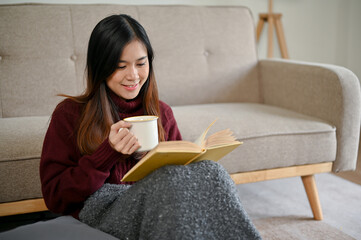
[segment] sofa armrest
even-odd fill
[[[360,84],[358,79],[355,74],[346,68],[333,65],[325,64],[308,63],[304,62],[287,60],[261,60],[259,63],[262,98],[265,104],[274,105],[319,118],[335,126],[337,130],[337,153],[333,168],[333,172],[352,170],[356,167],[360,130],[361,108]]]

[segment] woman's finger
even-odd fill
[[[129,132],[130,131],[126,128],[123,128],[122,131],[118,132],[115,131],[111,132],[110,133],[108,139],[109,137],[109,141],[112,147],[113,146],[114,146],[124,138]]]
[[[131,127],[131,123],[127,122],[120,120],[122,121],[115,122],[117,123],[112,124],[110,131],[111,132],[115,133],[119,132],[122,128],[129,128]]]
[[[123,132],[127,132],[127,134],[123,137],[115,144],[114,148],[115,150],[124,154],[131,154],[140,147],[140,146],[137,139],[134,135],[133,133],[129,132],[129,130],[125,129],[118,134],[123,136]]]
[[[127,129],[131,127],[131,124],[123,121],[119,121],[111,126],[110,132],[108,137],[110,145],[115,149],[115,145],[119,142],[129,133],[129,129]]]
[[[131,139],[130,138],[128,142],[123,149],[127,154],[131,154],[140,147],[140,145],[137,138],[133,135]]]
[[[141,147],[141,146],[138,141],[130,148],[129,152],[131,152],[128,154],[132,154]]]

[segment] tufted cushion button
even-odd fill
[[[203,55],[207,57],[209,56],[209,51],[204,51]]]
[[[70,58],[72,59],[70,60],[76,61],[77,60],[77,56],[74,54],[72,54]]]

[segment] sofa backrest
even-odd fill
[[[62,93],[73,95],[81,93],[86,85],[84,80],[86,51],[90,34],[97,22],[108,15],[123,13],[131,15],[145,27],[155,51],[155,72],[161,99],[171,105],[197,104],[219,102],[259,102],[259,85],[257,73],[257,59],[253,18],[249,10],[242,7],[159,6],[97,5],[60,5],[25,4],[21,5],[0,5],[0,110],[1,117],[38,116],[50,114],[61,99],[57,94]]]

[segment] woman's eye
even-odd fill
[[[118,66],[118,69],[125,69],[126,66]]]
[[[139,63],[138,66],[143,66],[147,63],[145,62],[143,63]]]

